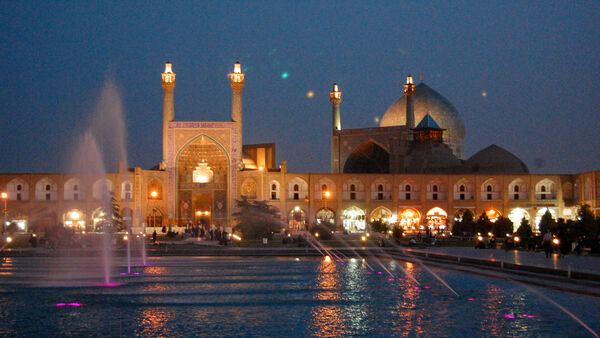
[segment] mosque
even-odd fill
[[[93,231],[111,213],[103,202],[111,195],[120,207],[123,220],[132,222],[134,230],[150,232],[168,226],[178,229],[192,223],[231,228],[234,224],[235,201],[243,198],[263,200],[278,208],[291,229],[304,229],[316,223],[329,222],[350,233],[366,232],[371,222],[378,220],[399,225],[409,232],[428,228],[434,231],[450,231],[453,224],[467,209],[477,216],[485,212],[492,221],[503,215],[518,226],[523,217],[536,224],[547,210],[556,218],[574,219],[578,205],[589,204],[596,215],[600,217],[600,170],[572,175],[554,174],[532,174],[519,158],[497,145],[491,145],[465,160],[464,155],[465,126],[458,111],[449,100],[421,81],[418,85],[408,76],[401,95],[386,111],[377,128],[342,129],[341,107],[342,93],[338,85],[334,83],[330,96],[332,116],[331,139],[331,173],[289,173],[285,161],[278,165],[275,158],[275,144],[244,145],[242,131],[242,94],[245,76],[238,62],[229,75],[232,91],[231,118],[224,121],[176,121],[174,107],[175,72],[168,61],[162,74],[163,100],[162,162],[153,170],[119,167],[119,172],[100,177],[89,175],[20,173],[0,175],[0,189],[4,204],[4,222],[16,224],[22,231],[36,231],[61,224],[78,232]]]

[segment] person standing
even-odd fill
[[[549,258],[550,254],[552,251],[552,234],[549,230],[544,234],[543,239],[543,243],[545,251],[546,257],[547,258]]]

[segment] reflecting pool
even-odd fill
[[[115,271],[111,280],[115,287],[100,286],[101,276],[97,275],[97,259],[79,258],[62,258],[59,264],[54,258],[0,258],[0,335],[5,336],[224,336],[453,336],[591,336],[590,332],[555,306],[521,285],[514,282],[477,276],[460,272],[432,269],[461,295],[457,297],[434,277],[414,263],[388,260],[367,263],[376,270],[370,271],[364,261],[357,259],[340,262],[306,258],[241,258],[162,257],[149,259],[150,266],[133,269],[132,274],[126,274],[126,266]],[[598,298],[540,288],[535,288],[570,311],[596,332],[600,331],[600,302]],[[414,275],[419,284],[407,277],[404,270]]]

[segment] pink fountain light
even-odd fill
[[[468,301],[474,301],[474,298],[468,298]]]
[[[56,306],[59,307],[63,307],[67,305],[64,303],[57,303]]]
[[[83,305],[80,303],[69,303],[67,304],[68,306],[79,307]]]
[[[514,319],[516,318],[512,315],[508,314],[505,315],[506,318]]]

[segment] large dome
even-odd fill
[[[457,157],[464,159],[463,143],[465,138],[466,133],[464,124],[457,110],[450,101],[434,90],[422,82],[416,86],[414,100],[415,123],[418,123],[429,113],[441,128],[445,129],[443,140],[452,150]],[[406,124],[406,97],[403,95],[388,108],[381,120],[380,127],[397,126],[402,126]]]

